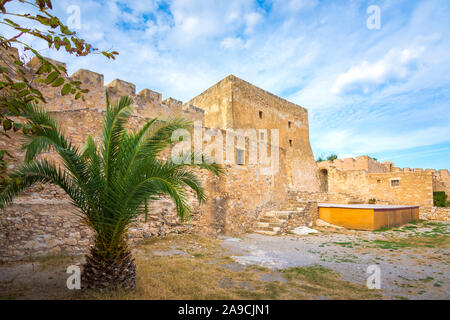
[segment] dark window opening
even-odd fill
[[[288,128],[291,128],[292,124],[291,121],[288,121]]]
[[[391,180],[391,186],[394,187],[401,185],[400,184],[400,180]]]
[[[328,171],[325,169],[321,169],[319,173],[320,181],[320,188],[321,192],[328,192]]]
[[[289,144],[292,148],[293,144],[293,140],[289,140]]]
[[[263,112],[261,111],[259,111],[259,117],[261,120],[263,116]]]
[[[237,149],[237,164],[240,165],[244,165],[244,150]]]

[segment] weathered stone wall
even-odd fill
[[[320,170],[321,177],[327,181],[322,183],[322,187],[326,182],[326,189],[331,193],[348,194],[367,203],[370,199],[376,199],[378,204],[399,204],[429,206],[433,206],[433,191],[443,191],[448,192],[450,181],[448,170],[442,170],[438,171],[431,169],[424,170],[419,168],[414,169],[406,168],[402,169],[394,166],[391,162],[386,162],[382,164],[367,156],[350,159],[319,162],[318,166]],[[399,185],[393,185],[391,180],[399,180]]]
[[[429,220],[450,221],[450,208],[448,207],[420,207],[420,219]]]
[[[88,227],[81,223],[76,208],[66,199],[59,198],[60,191],[56,189],[51,192],[52,197],[43,198],[39,196],[29,194],[16,199],[13,204],[7,207],[2,213],[0,219],[0,261],[6,261],[15,260],[31,256],[54,254],[66,254],[75,255],[86,254],[93,242],[93,232]],[[155,202],[149,205],[149,213],[147,222],[143,216],[131,226],[128,235],[128,240],[130,244],[138,243],[151,237],[190,232],[197,232],[198,228],[200,215],[198,210],[191,221],[181,223],[175,212],[172,202],[168,199]]]
[[[379,173],[381,174],[371,173],[367,174],[369,187],[369,194],[367,194],[367,199],[378,199],[390,202],[392,204],[416,205],[423,206],[433,206],[433,197],[432,174],[423,172],[394,172],[392,173]],[[399,180],[399,186],[392,186],[392,180]]]
[[[411,172],[375,173],[368,173],[365,171],[354,170],[350,171],[341,171],[331,168],[328,173],[329,181],[328,189],[330,193],[345,194],[357,198],[366,203],[371,199],[376,199],[378,204],[403,204],[408,205],[431,206],[433,202],[432,177],[431,173]],[[392,185],[392,180],[399,180],[399,186]]]
[[[372,158],[368,156],[358,156],[360,157],[352,158],[338,159],[331,161],[332,160],[318,162],[319,169],[335,168],[341,171],[362,170],[369,172],[385,172],[385,166]]]
[[[299,211],[295,213],[291,214],[286,224],[282,228],[281,232],[285,234],[290,232],[294,229],[300,226],[304,226],[313,227],[319,217],[319,212],[318,203],[315,201],[307,201],[305,203],[303,211]]]
[[[84,101],[69,95],[61,96],[58,88],[40,87],[46,99],[45,107],[56,119],[68,137],[80,148],[90,134],[99,142],[101,138],[101,128],[106,108],[106,90],[113,103],[125,94],[132,98],[134,113],[129,123],[130,128],[137,128],[150,118],[158,117],[160,121],[175,117],[181,117],[201,122],[205,131],[214,128],[222,130],[230,128],[241,129],[280,129],[279,168],[272,174],[261,174],[267,165],[248,164],[250,139],[246,139],[246,165],[225,165],[226,173],[220,180],[209,173],[197,172],[205,186],[208,201],[200,207],[192,195],[190,200],[195,212],[192,221],[181,225],[176,216],[173,204],[166,199],[154,202],[149,206],[150,214],[148,222],[138,221],[130,230],[130,242],[135,242],[152,236],[183,232],[196,232],[240,234],[251,230],[257,218],[267,210],[278,210],[287,199],[287,192],[290,187],[313,191],[318,191],[317,170],[309,143],[308,115],[306,110],[273,95],[233,76],[228,77],[201,95],[185,104],[172,98],[162,100],[161,94],[145,88],[136,95],[136,87],[132,83],[117,79],[104,86],[104,75],[88,70],[80,69],[68,78],[82,81],[82,87],[89,89]],[[36,186],[28,190],[0,215],[0,260],[55,252],[73,254],[86,253],[92,239],[90,231],[81,224],[67,198],[56,186]],[[8,170],[13,170],[23,162],[24,154],[20,149],[22,136],[18,133],[11,133],[11,139],[0,138],[0,148],[7,149],[14,157],[8,164]],[[25,73],[40,67],[36,58],[25,65]],[[49,153],[41,156],[59,161],[55,154]],[[270,156],[271,141],[267,141]],[[169,150],[162,157],[171,155]],[[65,66],[61,61],[53,63]],[[264,114],[259,119],[259,111]]]
[[[343,204],[360,203],[364,203],[364,201],[357,197],[353,195],[347,193],[335,192],[299,192],[289,191],[289,198],[291,201],[306,202],[310,201],[320,203],[332,203]]]
[[[433,171],[433,190],[436,191],[442,191],[446,193],[450,202],[450,175],[448,170],[440,170],[438,171]]]
[[[317,167],[315,163],[309,140],[309,133],[308,114],[307,110],[301,107],[254,86],[243,80],[231,75],[188,102],[205,111],[205,125],[214,128],[229,129],[277,129],[279,133],[279,146],[286,154],[285,171],[290,190],[319,191],[319,184]],[[264,138],[272,144],[269,130]]]

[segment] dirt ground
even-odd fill
[[[47,256],[0,265],[0,299],[450,299],[450,273],[448,269],[450,258],[449,224],[438,222],[421,222],[397,228],[374,232],[327,228],[315,228],[320,232],[303,236],[291,235],[273,237],[251,234],[238,238],[223,237],[211,238],[181,235],[147,241],[134,249],[138,271],[137,290],[131,293],[122,292],[98,293],[67,289],[66,282],[69,275],[65,272],[70,265],[82,265],[84,257]],[[369,290],[365,284],[369,275],[367,268],[372,265],[380,267],[381,290]]]
[[[437,222],[422,222],[388,230],[381,230],[376,232],[362,231],[336,230],[329,228],[319,228],[319,233],[301,236],[268,237],[255,234],[250,234],[238,239],[234,238],[223,238],[223,245],[237,262],[246,265],[255,264],[273,269],[283,269],[291,267],[318,265],[333,270],[341,275],[343,279],[358,284],[364,285],[373,271],[368,273],[368,267],[372,265],[378,266],[380,271],[381,289],[382,294],[388,298],[395,299],[450,299],[450,272],[449,267],[450,257],[449,224]]]

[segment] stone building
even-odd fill
[[[200,127],[200,144],[204,150],[213,150],[211,156],[226,155],[224,163],[226,174],[219,179],[205,172],[198,173],[205,186],[208,201],[200,207],[192,195],[193,219],[185,223],[179,223],[171,200],[163,199],[151,203],[149,221],[136,221],[129,233],[129,242],[138,242],[146,238],[182,232],[240,234],[251,231],[272,234],[287,232],[301,225],[313,226],[318,216],[317,202],[348,203],[365,203],[374,198],[379,203],[420,205],[426,218],[447,218],[450,212],[432,207],[432,192],[439,189],[449,193],[450,180],[448,171],[398,169],[388,162],[382,164],[367,156],[355,158],[316,163],[309,142],[308,110],[276,96],[232,75],[227,77],[186,103],[170,98],[163,100],[161,94],[147,88],[137,93],[133,83],[117,79],[105,85],[103,74],[81,68],[69,77],[82,82],[82,87],[89,89],[85,101],[74,99],[72,95],[61,96],[59,88],[43,87],[41,90],[46,100],[45,108],[56,118],[67,135],[76,145],[81,146],[89,134],[99,140],[106,106],[106,90],[113,102],[123,95],[132,97],[134,113],[129,127],[135,128],[155,117],[162,121],[175,117],[190,119]],[[92,239],[90,230],[80,223],[67,197],[57,187],[36,185],[25,192],[0,214],[0,261],[51,253],[78,254],[86,252]],[[20,133],[10,133],[11,139],[0,137],[0,149],[7,149],[15,157],[8,162],[8,170],[12,170],[22,163],[25,154],[20,150],[21,138]],[[25,73],[39,67],[38,59],[32,59],[24,68]],[[199,138],[194,128],[194,141]],[[170,149],[163,156],[170,156]],[[61,61],[54,63],[66,66]],[[43,155],[52,158],[53,154]]]
[[[81,147],[89,134],[98,140],[101,135],[101,126],[106,108],[105,92],[107,91],[112,102],[125,94],[133,99],[134,114],[131,120],[131,127],[137,127],[145,121],[156,117],[161,121],[174,117],[182,117],[201,124],[202,133],[211,133],[226,135],[227,131],[237,132],[234,142],[235,161],[225,163],[226,175],[219,179],[205,172],[199,173],[204,183],[208,197],[207,203],[199,207],[193,197],[194,215],[192,221],[181,225],[176,217],[173,204],[165,198],[151,204],[150,220],[145,223],[138,221],[130,233],[130,241],[139,241],[147,237],[183,232],[223,233],[237,235],[253,230],[260,221],[267,214],[284,210],[292,201],[289,197],[290,191],[307,192],[319,192],[318,173],[309,141],[308,115],[307,110],[267,92],[231,75],[185,104],[173,98],[163,100],[161,94],[148,89],[136,93],[135,84],[117,79],[105,86],[103,75],[93,71],[80,69],[69,77],[82,82],[82,87],[89,89],[84,101],[60,94],[60,88],[41,87],[46,101],[45,108],[56,118],[67,135],[77,145]],[[64,193],[56,187],[39,185],[26,191],[0,214],[0,260],[6,260],[33,254],[84,252],[89,244],[90,231],[79,223]],[[0,148],[9,150],[15,158],[8,163],[8,170],[12,170],[22,163],[24,155],[20,150],[20,133],[11,133],[11,139],[1,138]],[[289,226],[294,227],[299,224],[313,224],[317,214],[316,207],[306,203],[294,211]],[[258,146],[258,160],[261,152],[266,152],[270,161],[265,163],[249,161],[253,155],[252,142]],[[24,68],[25,73],[39,67],[39,62],[35,57]],[[244,146],[239,146],[238,139],[243,136]],[[255,129],[256,135],[248,135],[248,130]],[[202,138],[201,144],[206,147],[209,143]],[[54,64],[66,65],[54,60]],[[43,156],[53,158],[52,153]],[[277,233],[282,229],[274,227]],[[274,228],[267,226],[269,231]]]
[[[381,163],[368,156],[362,156],[360,157],[318,162],[320,185],[321,191],[331,194],[346,194],[353,198],[352,201],[362,203],[375,202],[379,204],[406,205],[416,205],[421,206],[422,211],[429,211],[433,206],[433,191],[443,191],[450,195],[449,190],[450,182],[448,170],[439,170],[414,168],[416,169],[394,167],[393,163],[388,161]]]

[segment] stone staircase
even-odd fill
[[[261,216],[257,222],[254,231],[256,233],[267,235],[271,235],[271,236],[280,234],[283,228],[287,223],[292,214],[298,214],[304,211],[307,204],[307,202],[302,202],[291,199],[289,199],[286,205],[282,206],[281,210],[277,211],[270,211]]]
[[[313,225],[318,216],[317,204],[322,202],[329,203],[356,204],[360,204],[365,202],[349,193],[335,193],[311,192],[289,191],[286,204],[282,206],[279,211],[269,211],[262,215],[258,220],[253,231],[256,233],[267,235],[277,235],[292,230],[297,227],[302,226],[309,226]]]

